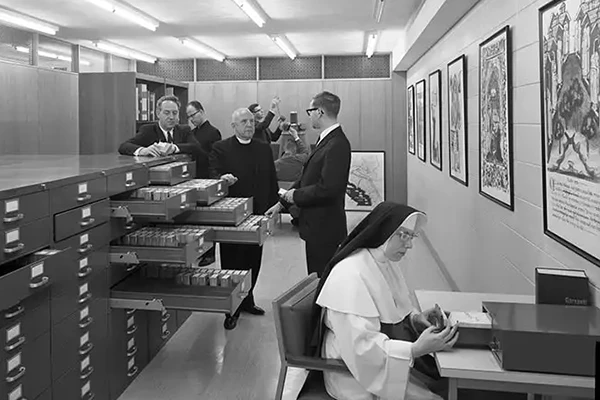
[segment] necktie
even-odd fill
[[[168,143],[173,143],[173,139],[172,134],[169,130],[169,132],[167,132],[168,139]]]

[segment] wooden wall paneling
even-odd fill
[[[211,123],[221,131],[223,138],[226,138],[232,135],[231,120],[231,115],[235,109],[248,106],[252,103],[257,101],[257,86],[256,82],[224,82],[202,83],[190,83],[190,95],[189,100],[197,100],[201,102],[206,111],[208,119]]]
[[[107,99],[104,98],[104,83],[107,79],[108,73],[81,73],[79,85],[79,102],[80,118],[79,122],[80,130],[80,154],[98,154],[102,153],[105,147],[106,137],[107,133],[104,124],[106,118],[104,109]]]
[[[79,154],[79,136],[78,75],[74,73],[58,71],[39,69],[39,112],[41,129],[39,140],[39,154]]]
[[[281,100],[279,108],[281,113],[288,121],[292,110],[298,112],[298,121],[306,126],[306,144],[315,144],[318,138],[318,133],[312,127],[308,116],[305,111],[309,106],[311,100],[315,95],[323,90],[323,81],[319,80],[307,80],[305,81],[262,81],[258,82],[258,102],[264,110],[268,110],[271,102],[274,96],[279,96]],[[277,126],[277,122],[273,122],[270,129],[274,130]]]
[[[360,92],[358,96],[360,103],[359,114],[360,112],[360,144],[362,149],[367,150],[382,150],[386,149],[387,139],[391,134],[391,80],[372,80],[370,81],[360,81]]]
[[[136,90],[135,73],[130,72],[112,73],[113,76],[104,90],[104,97],[108,103],[104,105],[106,112],[105,119],[106,135],[104,153],[116,153],[121,143],[136,135]]]
[[[393,72],[392,77],[392,100],[391,104],[392,126],[392,133],[390,151],[392,157],[386,156],[391,160],[391,168],[390,172],[387,176],[386,183],[391,182],[387,189],[388,199],[406,204],[407,200],[407,159],[408,155],[407,144],[407,95],[406,72],[401,73]]]
[[[357,80],[341,80],[339,81],[325,81],[322,89],[333,93],[340,97],[341,103],[340,113],[338,119],[344,129],[344,131],[350,142],[353,150],[362,150],[362,144],[360,139],[361,119],[360,111],[361,101],[360,97],[361,81]]]

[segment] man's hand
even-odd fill
[[[271,102],[270,109],[274,114],[276,110],[278,110],[279,105],[281,101],[279,97],[277,96],[275,96],[272,100]]]
[[[299,135],[297,131],[292,127],[290,127],[289,130],[290,135],[292,136],[295,141],[297,141],[299,139]]]
[[[271,218],[275,216],[283,209],[283,205],[279,202],[277,203],[266,211],[265,214],[266,217]]]
[[[233,175],[231,174],[224,174],[219,178],[227,182],[228,185],[231,186],[236,183],[238,179]]]
[[[152,145],[148,147],[141,147],[138,153],[138,156],[156,157],[160,157],[161,156],[161,152],[153,145]]]
[[[281,197],[287,202],[291,204],[294,204],[293,194],[294,194],[295,189],[291,189],[282,194]]]

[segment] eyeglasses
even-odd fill
[[[310,117],[310,114],[311,112],[319,109],[318,107],[312,107],[314,108],[310,108],[306,109],[306,112],[309,117]]]
[[[397,234],[399,236],[400,240],[405,241],[411,240],[418,237],[418,234],[415,234],[400,230]]]
[[[197,111],[192,114],[187,116],[188,120],[193,118],[194,116],[200,112],[200,110]]]

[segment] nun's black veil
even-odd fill
[[[377,248],[384,244],[387,240],[410,215],[418,211],[409,206],[391,202],[382,202],[373,209],[354,229],[340,245],[337,251],[326,267],[318,285],[313,302],[311,324],[307,333],[306,355],[320,357],[319,351],[322,339],[322,327],[321,308],[316,302],[322,288],[331,271],[339,262],[347,257],[357,250],[364,248]]]

